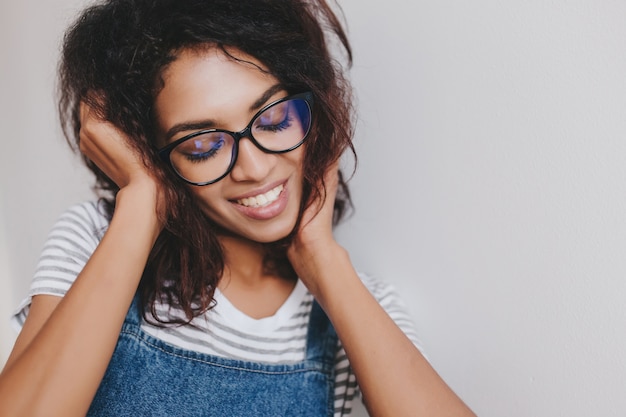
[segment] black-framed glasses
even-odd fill
[[[310,91],[286,97],[266,105],[255,114],[246,128],[238,132],[234,132],[222,129],[211,129],[195,132],[177,140],[159,150],[159,156],[187,183],[199,186],[212,184],[224,178],[232,169],[237,159],[240,139],[247,137],[257,148],[266,153],[286,153],[299,147],[305,140],[311,128],[313,95]]]

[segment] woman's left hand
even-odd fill
[[[326,192],[324,198],[314,202],[306,209],[298,232],[287,252],[290,261],[299,277],[322,307],[333,325],[354,371],[370,415],[379,416],[419,415],[424,416],[475,416],[443,381],[418,350],[380,305],[361,281],[352,264],[347,251],[335,241],[332,231],[332,222],[335,197],[338,187],[338,164],[334,164],[325,175]]]
[[[297,274],[313,294],[316,295],[316,285],[315,281],[320,269],[333,253],[337,253],[337,250],[343,250],[334,239],[332,222],[334,210],[334,204],[339,182],[339,162],[335,162],[327,171],[324,178],[325,186],[325,193],[305,210],[298,231],[287,252],[288,257]]]

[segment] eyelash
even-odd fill
[[[224,146],[225,141],[222,138],[216,145],[209,150],[205,152],[197,154],[186,154],[185,157],[187,160],[193,163],[199,163],[211,158],[215,156],[220,149]]]
[[[256,127],[260,130],[272,132],[278,132],[286,129],[292,126],[293,118],[291,112],[292,109],[288,109],[284,118],[280,123],[272,125],[263,125],[261,124]]]

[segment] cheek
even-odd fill
[[[287,157],[292,165],[296,167],[298,172],[302,173],[304,165],[305,148],[302,146],[297,149],[286,154]]]
[[[220,201],[221,188],[219,183],[200,187],[192,186],[190,188],[191,192],[199,205],[210,218],[215,221],[215,216],[214,214],[219,212],[219,207],[217,203]]]

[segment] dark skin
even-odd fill
[[[81,151],[102,169],[120,188],[112,221],[103,239],[65,297],[35,296],[28,317],[0,379],[0,415],[80,416],[85,414],[103,376],[116,343],[121,326],[138,284],[149,253],[161,229],[159,210],[163,205],[158,183],[128,145],[129,139],[114,126],[102,120],[87,106],[82,105]],[[326,173],[326,199],[314,202],[307,209],[288,253],[288,258],[299,277],[323,308],[333,324],[354,370],[371,416],[470,416],[474,415],[442,380],[412,343],[379,305],[358,277],[347,252],[334,238],[332,224],[333,205],[338,183],[338,166],[333,164]],[[294,282],[263,271],[263,242],[290,233],[297,218],[292,211],[292,205],[298,207],[301,190],[297,189],[304,148],[279,156],[262,153],[244,138],[236,166],[225,181],[193,191],[203,203],[208,216],[231,233],[221,238],[226,254],[226,268],[219,287],[238,309],[255,318],[271,316],[290,294]],[[215,108],[204,108],[203,112],[220,120],[224,128],[236,130],[247,123],[252,114],[247,103],[253,103],[260,96],[255,91],[266,91],[277,81],[253,67],[224,58],[218,50],[205,50],[200,53],[182,54],[165,76],[165,87],[155,103],[162,132],[183,117],[188,117],[194,109],[181,109],[180,103],[191,102],[196,108],[204,105],[192,95],[201,80]],[[238,207],[243,190],[249,189],[260,194],[277,182],[284,181],[286,191],[258,212],[268,217],[262,221],[244,216],[256,209]],[[193,89],[186,88],[184,81],[197,76]],[[255,63],[254,58],[238,54]]]

